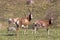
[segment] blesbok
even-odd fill
[[[20,27],[23,27],[25,29],[24,34],[27,30],[29,25],[31,20],[32,20],[33,17],[31,13],[26,17],[23,17],[19,19],[16,23],[17,27],[17,29],[18,31]]]
[[[53,18],[54,17],[51,17],[47,20],[36,20],[34,23],[34,28],[35,34],[37,29],[38,28],[42,28],[40,27],[45,28],[46,28],[47,32],[48,30],[48,26],[52,24]]]

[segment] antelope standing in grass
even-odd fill
[[[46,28],[47,32],[48,30],[48,26],[52,24],[53,20],[53,18],[49,18],[49,20],[36,20],[34,23],[34,27],[35,29],[34,30],[36,34],[36,29],[38,28],[42,28],[40,27],[45,28]]]
[[[30,13],[27,17],[23,17],[19,19],[16,23],[17,27],[17,29],[18,31],[20,27],[23,27],[25,29],[24,34],[27,30],[29,25],[31,20],[32,20],[33,16],[32,17],[31,11]]]

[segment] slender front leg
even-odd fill
[[[33,33],[37,34],[36,33],[37,29],[35,26],[32,32]]]
[[[16,29],[16,34],[17,36],[19,32],[19,28],[20,29],[18,24],[16,24],[17,28]]]
[[[28,28],[28,24],[26,27],[25,25],[25,29],[24,34],[26,34]]]
[[[34,30],[36,34],[36,32],[37,28],[35,26]]]

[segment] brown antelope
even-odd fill
[[[31,13],[27,16],[29,17],[23,17],[19,19],[16,23],[17,27],[17,29],[18,31],[20,27],[23,27],[25,30],[26,33],[26,29],[27,30],[31,20],[32,20],[33,17]]]
[[[41,29],[41,27],[46,28],[47,32],[48,30],[48,26],[52,24],[52,20],[53,18],[48,19],[50,20],[36,20],[34,23],[35,26],[34,27],[35,29],[34,30],[36,34],[36,29],[40,27]]]

